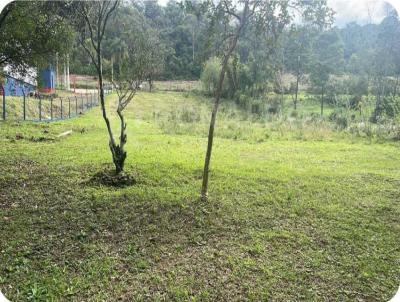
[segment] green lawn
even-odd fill
[[[278,121],[253,121],[251,117],[226,103],[222,103],[217,127],[210,182],[210,202],[201,204],[199,197],[210,105],[208,99],[183,93],[140,93],[127,110],[128,126],[128,156],[126,170],[138,180],[134,186],[123,188],[104,187],[89,180],[98,172],[112,168],[105,127],[98,107],[79,118],[50,124],[13,122],[0,123],[0,290],[12,301],[316,301],[387,301],[395,294],[400,282],[400,144],[393,142],[377,142],[330,130],[325,124],[285,123]],[[56,135],[72,128],[73,135],[57,140]],[[114,108],[114,96],[108,96],[110,107]]]

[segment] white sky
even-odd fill
[[[341,27],[348,23],[352,21],[356,21],[357,23],[364,24],[370,22],[375,23],[379,23],[383,19],[386,14],[385,5],[385,1],[395,6],[397,1],[397,6],[400,4],[400,0],[333,0],[328,0],[328,5],[336,11],[335,20],[335,24]]]
[[[355,21],[361,24],[364,24],[370,22],[375,23],[379,23],[386,14],[384,7],[384,3],[387,2],[397,9],[397,11],[400,15],[400,0],[328,0],[329,6],[333,8],[336,12],[335,19],[336,25],[341,27],[350,22]],[[12,0],[0,0],[0,10],[8,3]],[[161,5],[165,5],[169,0],[157,0]]]

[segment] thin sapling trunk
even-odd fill
[[[212,152],[214,133],[216,119],[220,100],[223,87],[224,80],[228,65],[229,60],[236,47],[239,37],[244,26],[246,22],[246,18],[248,13],[248,2],[246,2],[239,26],[232,39],[223,60],[220,75],[216,92],[215,99],[210,122],[207,147],[204,166],[203,175],[201,194],[201,201],[208,201],[208,187],[209,171]]]

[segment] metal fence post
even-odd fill
[[[60,97],[61,103],[61,119],[63,119],[63,101],[62,97]]]
[[[24,92],[23,94],[23,119],[25,122],[26,118],[26,97]]]
[[[71,118],[71,101],[69,97],[68,100],[68,117]]]
[[[42,106],[41,97],[39,93],[39,119],[41,122],[42,118]]]
[[[83,94],[81,94],[81,101],[82,113],[85,111],[84,108]]]
[[[50,100],[50,115],[52,121],[53,119],[53,95]]]
[[[86,93],[86,108],[89,108],[88,102],[88,98]]]
[[[78,116],[78,102],[76,94],[75,97],[75,115]]]

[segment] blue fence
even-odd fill
[[[97,93],[95,94],[77,94],[65,97],[59,96],[58,97],[41,95],[31,96],[9,96],[1,95],[2,100],[1,113],[2,120],[41,121],[45,121],[47,122],[67,119],[79,116],[99,104],[99,99]]]

